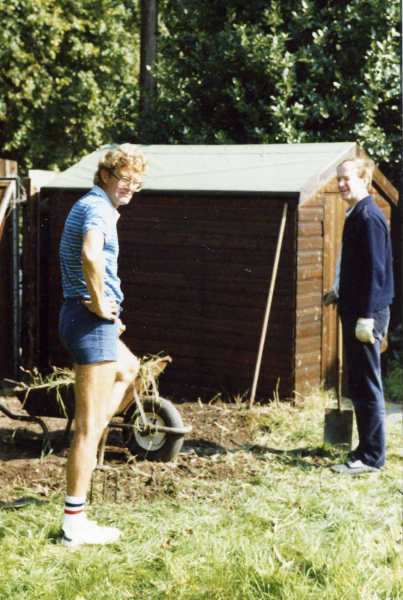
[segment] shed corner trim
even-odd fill
[[[354,142],[353,142],[342,152],[322,171],[318,173],[307,182],[300,191],[300,195],[299,204],[302,205],[304,203],[316,193],[320,190],[335,177],[337,166],[344,160],[356,157],[359,151],[359,146]]]

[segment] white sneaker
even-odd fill
[[[75,530],[67,530],[67,532],[62,529],[60,535],[61,544],[65,546],[92,545],[105,545],[115,542],[120,536],[122,532],[118,529],[113,527],[101,527],[94,521],[89,521],[85,516],[80,527]]]

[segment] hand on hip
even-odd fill
[[[83,300],[81,301],[84,306],[101,318],[115,322],[117,319],[117,307],[115,299],[108,297],[104,297],[100,303],[96,303],[91,300]]]

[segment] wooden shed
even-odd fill
[[[327,144],[288,144],[253,146],[148,146],[142,147],[150,162],[144,188],[122,212],[118,225],[120,245],[119,273],[125,298],[122,317],[128,329],[123,339],[137,356],[164,351],[174,357],[161,382],[163,393],[176,392],[184,397],[210,397],[216,393],[242,394],[251,388],[283,206],[288,205],[287,221],[257,394],[259,398],[271,398],[277,386],[281,398],[292,397],[294,392],[303,393],[324,381],[329,387],[336,384],[336,312],[322,307],[323,294],[331,289],[344,221],[345,207],[337,192],[336,168],[343,159],[364,154],[355,143],[331,143]],[[40,246],[40,354],[43,364],[68,364],[68,359],[58,339],[57,324],[62,296],[58,249],[64,221],[73,203],[91,187],[98,160],[111,146],[104,146],[52,180],[41,189]],[[398,196],[396,190],[377,168],[372,192],[388,221]]]

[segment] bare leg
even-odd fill
[[[75,386],[76,398],[75,431],[67,462],[67,495],[72,496],[86,496],[93,469],[98,445],[107,420],[108,405],[116,378],[117,368],[117,362],[103,362],[85,365],[76,365],[76,379]]]
[[[97,363],[86,365],[76,365],[76,380],[75,385],[76,399],[75,432],[69,453],[67,465],[67,495],[72,496],[85,496],[87,492],[99,443],[106,424],[115,415],[122,411],[133,399],[133,393],[131,385],[136,378],[139,368],[139,361],[119,339],[118,344],[118,361]]]
[[[114,416],[122,412],[133,400],[133,395],[132,384],[135,380],[139,371],[140,362],[131,352],[120,339],[118,342],[118,357],[116,379],[108,403],[106,420],[109,421]]]

